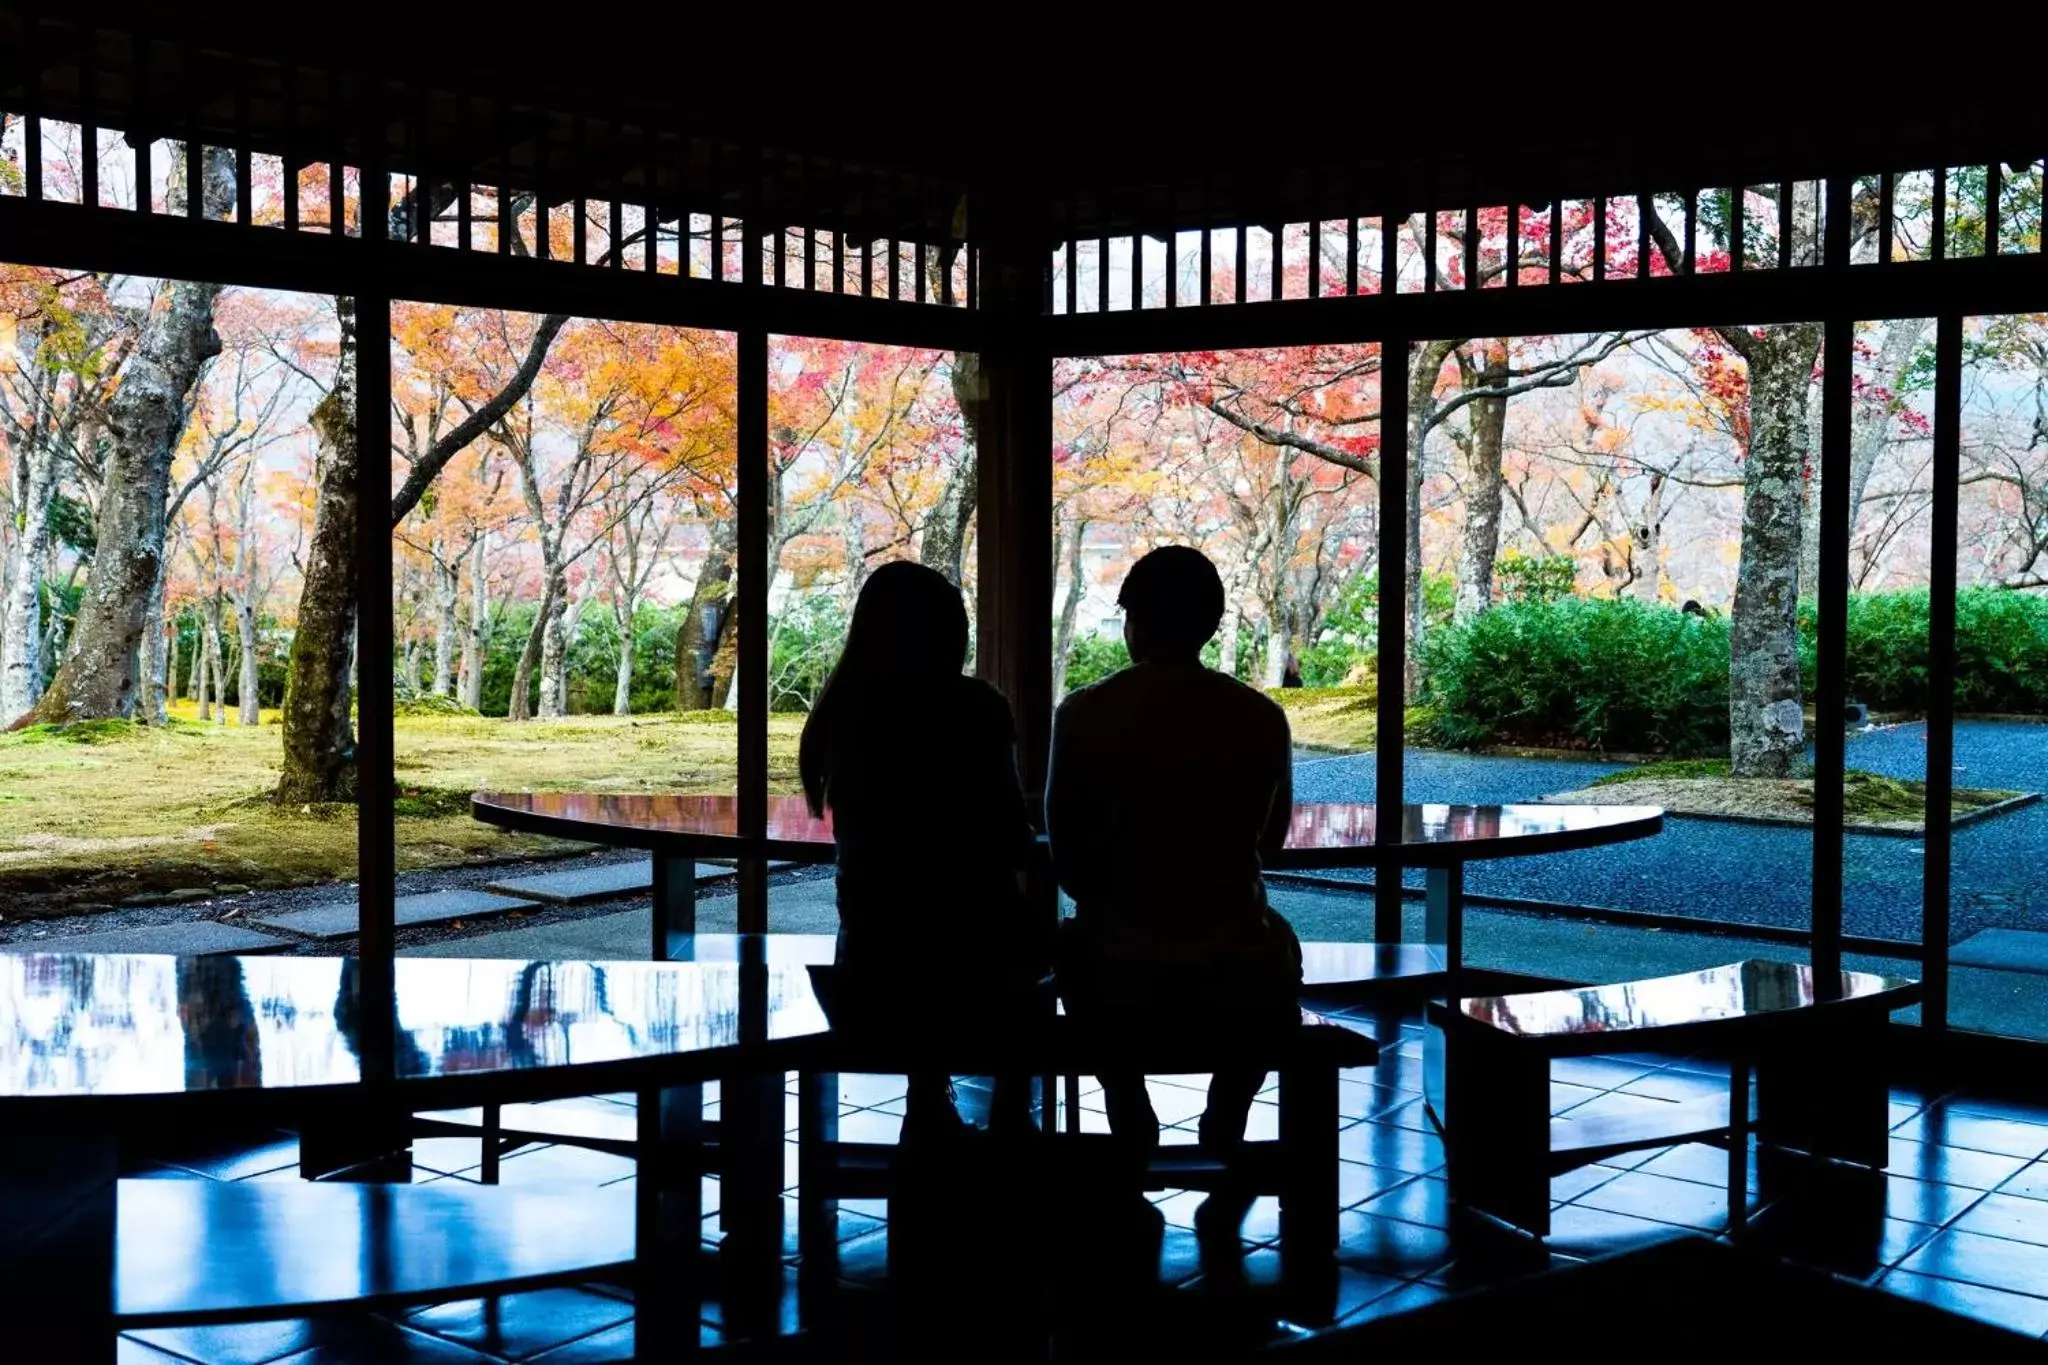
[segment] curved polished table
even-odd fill
[[[681,1300],[699,1244],[703,1081],[772,1073],[776,1109],[755,1128],[780,1135],[779,1077],[827,1027],[802,962],[737,940],[714,962],[612,962],[397,958],[393,1079],[372,1103],[363,1087],[360,983],[354,959],[303,956],[211,957],[48,953],[0,954],[0,1312],[59,1343],[44,1359],[112,1359],[117,1328],[275,1318],[338,1305],[396,1305],[576,1281],[603,1269],[661,1267],[663,1299]],[[411,1110],[556,1098],[637,1089],[636,1151],[654,1158],[631,1186],[575,1191],[466,1185],[120,1179],[120,1140],[260,1119],[301,1126],[342,1121],[364,1106]],[[748,1237],[771,1254],[751,1258],[778,1272],[779,1180],[769,1179]],[[769,1151],[780,1174],[779,1143],[736,1141],[737,1151]],[[693,1311],[676,1330],[697,1330]]]
[[[1461,959],[1462,869],[1466,862],[1573,851],[1649,837],[1662,830],[1662,810],[1641,806],[1406,804],[1396,840],[1381,837],[1380,807],[1372,803],[1297,803],[1293,808],[1285,851],[1269,862],[1269,871],[1417,867],[1427,870],[1431,913],[1426,942],[1440,950],[1443,969],[1454,969]],[[694,862],[702,857],[828,863],[835,857],[830,819],[813,817],[801,796],[770,797],[762,835],[742,835],[737,798],[731,796],[582,793],[476,793],[471,808],[475,818],[504,828],[652,852],[654,865],[654,908],[651,957],[677,957],[679,943],[694,932]]]

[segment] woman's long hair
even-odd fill
[[[962,673],[968,648],[968,619],[960,591],[941,574],[919,564],[899,561],[882,565],[867,580],[858,597],[840,657],[814,705],[801,738],[799,764],[805,793],[814,812],[822,815],[841,740],[863,723],[859,713],[884,703],[909,704]]]

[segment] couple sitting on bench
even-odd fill
[[[1045,815],[1054,872],[1078,911],[1055,938],[1022,889],[1035,834],[1018,776],[1014,722],[1002,696],[963,672],[969,633],[960,592],[933,570],[898,562],[877,569],[859,595],[843,654],[803,733],[799,766],[813,810],[831,812],[838,848],[838,964],[823,1002],[838,1029],[911,1035],[954,1026],[1025,1031],[1045,1012],[1042,984],[1050,966],[1070,1017],[1099,1038],[1137,1040],[1162,1030],[1247,1044],[1297,1027],[1301,952],[1290,926],[1266,904],[1261,858],[1282,846],[1291,809],[1291,740],[1284,712],[1255,690],[1204,666],[1199,655],[1223,617],[1223,586],[1212,564],[1195,549],[1168,546],[1146,555],[1130,571],[1119,594],[1132,666],[1068,696],[1056,715]],[[1218,1156],[1238,1148],[1263,1074],[1226,1068],[1214,1074],[1199,1139]],[[1148,1154],[1160,1137],[1142,1074],[1100,1075],[1112,1134]],[[912,1077],[903,1140],[961,1127],[943,1076]],[[998,1079],[992,1119],[1028,1121],[1021,1081]]]

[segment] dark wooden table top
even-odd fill
[[[1286,852],[1269,864],[1276,870],[1372,866],[1396,862],[1410,866],[1442,866],[1466,861],[1557,853],[1648,837],[1662,830],[1662,810],[1644,806],[1404,804],[1398,843],[1381,840],[1380,808],[1372,803],[1300,803],[1294,806]],[[764,839],[741,836],[737,798],[731,796],[582,793],[476,793],[471,812],[481,820],[507,828],[623,847],[639,847],[692,856],[757,857],[804,862],[831,862],[833,855],[831,820],[812,817],[801,796],[770,797]]]

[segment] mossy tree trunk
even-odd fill
[[[677,630],[675,704],[678,711],[704,710],[722,706],[731,677],[723,661],[733,653],[729,648],[735,624],[731,601],[733,595],[737,529],[734,518],[728,516],[712,521],[709,542],[686,612]]]
[[[144,637],[162,564],[171,466],[188,419],[190,397],[207,364],[222,350],[212,311],[223,286],[194,281],[165,281],[159,285],[120,384],[107,406],[106,428],[112,442],[105,465],[94,560],[68,655],[28,718],[43,724],[133,716],[142,690]],[[202,158],[204,212],[216,220],[232,213],[235,201],[235,158],[230,150],[208,147]],[[183,183],[173,181],[172,212],[182,212]],[[181,149],[173,165],[181,168],[188,162]]]
[[[1746,448],[1740,557],[1730,619],[1730,769],[1737,777],[1784,777],[1792,775],[1803,757],[1805,744],[1796,622],[1804,488],[1807,465],[1808,397],[1823,329],[1808,324],[1773,328],[1760,335],[1732,328],[1721,332],[1748,366],[1748,440]]]
[[[351,719],[351,672],[358,582],[354,548],[358,515],[357,341],[352,300],[337,299],[342,331],[340,358],[332,388],[310,416],[317,439],[315,522],[304,564],[298,623],[292,642],[283,715],[283,770],[274,798],[280,805],[354,801],[358,782]]]

